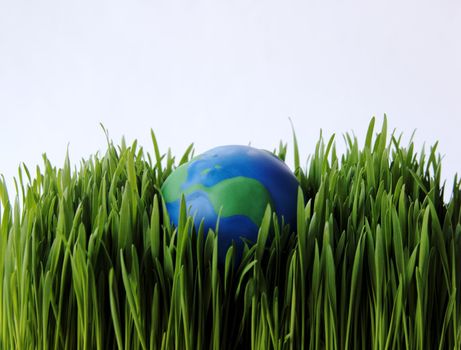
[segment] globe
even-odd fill
[[[220,264],[224,263],[227,250],[234,240],[237,249],[236,254],[236,261],[240,261],[244,245],[243,238],[255,243],[264,213],[268,204],[276,213],[281,224],[282,217],[284,222],[294,229],[296,221],[296,214],[298,181],[288,166],[276,156],[269,151],[241,145],[229,145],[214,148],[193,158],[188,162],[175,169],[168,177],[162,186],[161,190],[172,224],[178,225],[181,198],[184,194],[188,215],[195,216],[194,224],[197,232],[200,225],[200,221],[203,220],[205,234],[211,229],[215,230],[220,210],[218,236],[218,260]]]

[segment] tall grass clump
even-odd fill
[[[178,161],[169,152],[161,153],[152,132],[153,152],[146,152],[134,142],[128,147],[123,139],[118,147],[108,139],[107,153],[82,160],[77,170],[72,168],[68,157],[62,168],[55,168],[44,155],[42,166],[32,171],[22,165],[15,181],[16,193],[9,197],[4,178],[0,182],[0,349],[386,349],[461,349],[461,183],[455,177],[450,196],[443,196],[447,188],[441,182],[441,159],[434,144],[428,153],[415,151],[413,141],[405,146],[395,133],[388,134],[386,118],[380,131],[375,134],[373,118],[362,147],[356,138],[346,134],[347,152],[338,157],[333,136],[326,143],[321,137],[305,168],[301,166],[296,138],[294,134],[294,162],[299,183],[297,228],[283,227],[274,213],[266,209],[257,244],[246,247],[239,265],[234,263],[233,248],[229,249],[224,267],[218,266],[216,232],[194,232],[193,217],[188,217],[183,200],[178,228],[171,226],[160,190],[162,183],[177,166],[191,159],[193,150],[192,144]],[[287,145],[281,142],[274,154],[285,160]]]

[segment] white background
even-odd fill
[[[153,127],[163,152],[169,147],[179,157],[190,142],[195,142],[197,154],[217,145],[228,144],[247,144],[272,150],[282,138],[292,146],[289,116],[293,120],[304,160],[312,152],[321,128],[326,136],[336,132],[338,150],[344,150],[342,134],[353,130],[362,143],[370,118],[375,115],[380,126],[384,112],[388,114],[390,127],[409,136],[416,129],[417,147],[440,140],[439,150],[444,156],[443,174],[451,188],[452,176],[461,169],[460,131],[461,119],[461,1],[366,1],[359,3],[348,1],[196,1],[36,1],[0,0],[0,170],[10,183],[21,161],[33,168],[40,160],[45,151],[54,164],[62,166],[68,144],[73,164],[105,147],[105,137],[99,123],[103,123],[116,142],[124,135],[130,143],[135,137],[145,149],[152,151],[149,130]],[[288,161],[292,166],[292,151]]]

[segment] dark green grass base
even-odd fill
[[[457,349],[461,347],[460,302],[461,280],[461,214],[460,181],[454,179],[449,202],[443,200],[445,187],[440,182],[441,161],[434,146],[427,155],[415,152],[413,143],[403,147],[397,134],[387,135],[386,119],[381,131],[375,135],[373,118],[363,148],[356,139],[346,135],[347,152],[338,159],[332,137],[325,145],[321,139],[306,166],[300,166],[296,138],[294,144],[296,174],[300,182],[297,227],[289,231],[268,208],[261,226],[258,242],[245,250],[243,261],[234,269],[232,247],[228,252],[225,266],[220,269],[217,263],[217,243],[214,232],[190,234],[193,223],[183,207],[178,229],[171,227],[158,189],[175,166],[191,159],[192,146],[177,163],[170,154],[162,155],[153,136],[154,151],[152,157],[134,143],[128,148],[123,140],[118,148],[108,141],[107,154],[82,161],[78,170],[72,171],[68,158],[62,170],[54,168],[44,156],[44,167],[32,172],[22,166],[17,181],[17,195],[9,198],[4,180],[0,184],[0,349],[245,349],[399,349]],[[287,146],[282,143],[274,153],[284,160]]]

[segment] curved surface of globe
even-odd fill
[[[292,231],[296,226],[296,214],[298,181],[288,166],[271,152],[247,146],[235,145],[217,147],[193,158],[188,162],[175,169],[165,181],[161,189],[170,218],[174,225],[178,226],[181,197],[184,193],[188,215],[195,216],[194,225],[198,232],[200,221],[204,220],[204,235],[211,229],[215,229],[220,210],[218,237],[218,260],[220,264],[224,263],[227,250],[234,240],[237,248],[237,261],[240,260],[243,249],[242,237],[256,243],[259,229],[267,204],[276,212],[281,224],[282,216],[285,223],[290,225]]]

